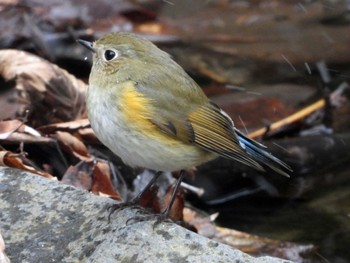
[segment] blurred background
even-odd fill
[[[84,100],[91,63],[90,53],[75,42],[79,38],[92,41],[107,33],[123,31],[134,32],[147,38],[169,53],[197,82],[208,96],[231,116],[236,126],[244,133],[268,146],[269,151],[290,165],[294,171],[288,179],[270,172],[261,173],[227,160],[220,158],[188,171],[186,193],[186,210],[183,205],[184,197],[179,195],[179,216],[200,233],[255,255],[269,254],[300,262],[350,262],[350,107],[349,98],[350,68],[350,0],[293,0],[283,1],[253,0],[249,1],[209,0],[136,0],[132,1],[110,0],[93,1],[89,0],[26,0],[0,0],[0,152],[5,152],[1,165],[28,170],[50,178],[55,177],[64,182],[121,200],[142,188],[142,180],[148,180],[153,171],[133,170],[128,167],[98,142],[88,124]],[[168,175],[159,188],[166,195],[173,176]]]

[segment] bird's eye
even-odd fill
[[[110,61],[117,57],[117,53],[113,50],[106,50],[104,54],[105,59],[106,61]]]

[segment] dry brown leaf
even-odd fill
[[[58,123],[42,126],[37,129],[43,132],[43,133],[48,134],[52,133],[55,131],[68,131],[72,132],[80,129],[84,129],[91,126],[88,119],[78,119],[80,120],[76,120],[68,122]],[[1,128],[0,131],[1,133]]]
[[[40,136],[34,136],[34,135],[23,132],[19,132],[15,131],[8,135],[5,139],[1,138],[1,133],[0,136],[0,141],[4,141],[2,142],[5,146],[5,144],[9,144],[18,143],[16,144],[25,143],[40,143],[38,144],[45,143],[54,143],[55,141],[51,138]]]
[[[79,188],[87,190],[99,195],[107,196],[116,200],[121,200],[120,194],[115,190],[112,184],[110,174],[110,170],[108,164],[90,160],[92,161],[82,161],[74,166],[70,166],[65,173],[61,181],[66,184],[72,185]]]
[[[162,211],[160,207],[159,200],[157,194],[159,190],[159,186],[157,185],[152,185],[142,196],[140,200],[138,201],[138,205],[142,207],[151,208],[154,213],[159,213]]]
[[[23,126],[23,122],[22,122],[18,120],[11,120],[9,121],[0,121],[0,139],[3,140],[7,139],[13,132],[20,130]]]
[[[12,138],[9,140],[13,140],[14,136],[12,135],[19,132],[22,133],[26,133],[32,137],[41,137],[40,133],[38,132],[34,129],[24,124],[22,121],[18,120],[10,120],[6,121],[0,121],[0,140],[5,140],[9,139],[10,136]]]
[[[67,132],[57,131],[56,133],[52,135],[52,137],[57,139],[63,145],[65,150],[81,160],[83,160],[90,161],[92,158],[89,153],[84,143],[77,138],[71,134]]]
[[[19,116],[24,116],[26,111],[29,110],[28,121],[29,125],[35,127],[52,123],[68,121],[80,118],[85,115],[85,99],[86,86],[82,81],[77,79],[65,70],[41,58],[23,51],[13,50],[0,50],[0,76],[5,83],[2,87],[3,93],[0,97],[0,102],[2,109],[0,113],[0,119],[13,119]]]
[[[94,162],[92,161],[82,161],[77,164],[68,168],[63,176],[61,182],[70,185],[74,186],[81,189],[90,190],[92,185],[92,175],[94,167]]]
[[[111,181],[111,177],[110,177],[108,164],[100,162],[97,162],[95,166],[94,165],[93,177],[93,181],[91,189],[92,192],[97,194],[104,195],[116,200],[122,200],[122,199],[119,193],[115,190]]]
[[[0,151],[0,166],[10,167],[19,169],[23,170],[36,174],[43,176],[47,178],[56,178],[51,175],[45,172],[36,170],[34,168],[24,164],[21,158],[20,159],[21,155],[17,154],[14,154],[8,151]]]
[[[86,144],[101,144],[99,140],[97,138],[91,127],[88,119],[80,119],[75,121],[60,123],[52,124],[39,127],[38,130],[44,134],[48,136],[50,136],[56,132],[59,131],[63,131],[68,132],[79,138]]]
[[[80,136],[83,140],[85,142],[89,144],[101,144],[101,143],[97,138],[92,128],[85,128],[83,129],[79,129],[78,132]]]

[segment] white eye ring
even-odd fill
[[[103,55],[103,59],[107,62],[111,61],[118,57],[118,52],[116,50],[112,49],[109,49],[105,50]]]

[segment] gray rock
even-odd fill
[[[255,258],[240,251],[198,235],[172,223],[161,223],[154,227],[152,221],[140,222],[126,225],[127,220],[137,215],[137,210],[127,209],[114,213],[109,224],[106,207],[114,203],[110,199],[93,195],[89,193],[61,183],[15,169],[0,168],[0,229],[6,244],[6,252],[12,263],[39,262],[99,262],[103,263],[116,262],[257,262],[288,262],[288,261],[270,257]]]

